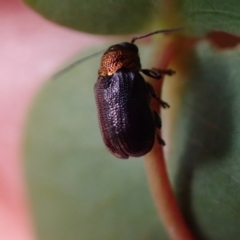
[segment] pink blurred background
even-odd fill
[[[0,142],[1,146],[0,157],[0,240],[31,240],[35,239],[32,221],[29,207],[27,201],[27,197],[22,164],[21,151],[21,147],[23,136],[23,129],[29,107],[33,98],[43,83],[61,64],[80,50],[103,40],[99,37],[91,35],[84,34],[61,27],[49,22],[34,12],[18,0],[0,0],[0,14],[1,18],[0,25],[1,32],[0,37],[0,51],[1,55],[0,62],[0,110]]]

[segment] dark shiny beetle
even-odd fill
[[[161,128],[161,120],[158,114],[150,108],[150,102],[151,98],[157,99],[163,108],[170,107],[167,103],[159,99],[155,93],[152,86],[144,80],[140,72],[155,79],[161,79],[164,74],[171,75],[175,72],[171,70],[142,69],[138,52],[138,47],[133,43],[138,39],[143,38],[158,33],[163,33],[181,30],[179,29],[162,30],[151,33],[140,37],[136,37],[132,39],[131,43],[125,42],[111,46],[104,54],[101,60],[101,65],[98,74],[99,76],[94,88],[98,112],[99,124],[104,142],[110,152],[117,157],[125,159],[132,157],[138,157],[146,154],[152,149],[156,135],[160,144],[165,145],[164,141],[160,137],[156,130]]]

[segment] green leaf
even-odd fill
[[[240,35],[240,1],[236,0],[231,0],[227,1],[221,0],[200,0],[202,1],[196,0],[179,0],[181,1],[176,1],[178,6],[177,9],[181,16],[185,24],[184,25],[189,27],[192,32],[204,34],[207,32],[214,30],[225,31],[230,33]]]
[[[25,2],[45,17],[59,24],[81,31],[98,34],[121,34],[132,33],[138,31],[159,15],[159,2],[156,0],[136,0],[132,1],[124,0],[113,1],[105,0],[100,1],[98,0],[63,0],[59,1],[53,0],[25,0]]]
[[[188,69],[192,71],[191,75],[187,80],[186,87],[181,97],[182,101],[179,111],[179,115],[176,121],[176,130],[173,136],[172,151],[170,155],[169,168],[171,175],[181,207],[189,225],[194,231],[198,239],[220,240],[231,239],[239,239],[240,233],[240,162],[239,160],[240,152],[240,73],[239,63],[240,57],[240,48],[226,51],[218,51],[205,42],[197,46],[192,62]]]
[[[148,189],[142,160],[138,159],[125,161],[117,159],[107,151],[100,136],[93,90],[94,83],[96,82],[100,59],[100,56],[83,63],[53,81],[47,83],[37,97],[30,114],[26,130],[25,153],[25,164],[31,200],[37,232],[38,239],[51,240],[74,240],[78,239],[89,240],[103,239],[132,240],[144,240],[168,239],[163,228],[162,228]]]
[[[59,1],[51,0],[23,0],[30,6],[46,18],[61,25],[69,27],[80,31],[98,34],[121,34],[132,33],[140,30],[147,26],[159,25],[159,22],[174,28],[182,26],[187,30],[190,30],[191,34],[200,34],[204,35],[213,30],[225,31],[236,35],[240,35],[240,1],[236,0],[222,1],[224,0],[182,0],[169,2],[161,0],[149,0],[133,1],[121,0],[117,1],[81,0],[63,0]]]

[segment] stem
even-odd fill
[[[173,192],[170,183],[166,169],[164,156],[163,154],[162,147],[155,145],[153,151],[146,156],[145,165],[148,179],[153,198],[159,214],[165,226],[168,233],[172,240],[192,240],[194,239],[184,220],[180,211]]]
[[[155,144],[151,152],[145,156],[145,162],[146,172],[150,187],[151,192],[156,206],[159,214],[168,233],[172,240],[192,240],[196,238],[194,238],[183,217],[176,200],[168,177],[162,145],[161,147],[156,141]],[[175,38],[165,46],[164,51],[162,54],[162,58],[159,58],[157,66],[161,69],[167,69],[169,63],[176,59],[177,57],[181,59],[186,56],[186,55],[191,48],[197,41],[197,39]],[[162,81],[154,81],[157,83],[153,85],[156,92],[161,92],[162,85]],[[156,104],[152,104],[153,110],[159,112],[159,108]]]

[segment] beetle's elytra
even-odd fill
[[[158,114],[150,108],[150,100],[153,98],[160,102],[161,106],[165,108],[170,106],[158,98],[150,84],[146,82],[140,72],[155,79],[161,79],[164,74],[171,75],[175,72],[171,70],[142,69],[138,52],[138,47],[133,43],[138,39],[143,38],[158,33],[163,33],[181,30],[179,29],[161,30],[142,36],[133,38],[131,42],[125,42],[111,46],[107,50],[102,56],[100,68],[98,72],[98,78],[96,83],[94,89],[98,112],[99,124],[104,143],[110,152],[118,158],[126,159],[130,157],[139,157],[144,155],[152,149],[156,135],[160,144],[164,145],[164,142],[157,133],[157,129],[161,129],[161,120]]]

